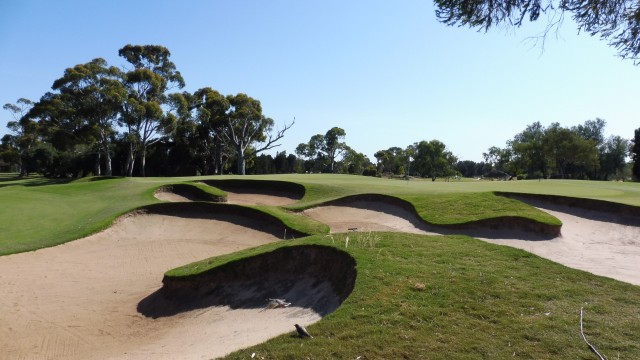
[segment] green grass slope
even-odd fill
[[[345,175],[317,174],[301,174],[239,177],[229,176],[171,178],[89,178],[72,181],[68,179],[48,179],[40,177],[21,179],[12,174],[0,174],[0,255],[22,252],[55,245],[83,237],[107,227],[117,216],[141,206],[159,202],[152,194],[161,186],[192,182],[201,190],[216,195],[224,194],[198,182],[209,179],[275,180],[295,182],[305,186],[305,197],[287,209],[297,211],[353,194],[374,193],[390,195],[409,201],[424,219],[434,224],[456,224],[513,215],[551,224],[559,224],[556,219],[520,202],[493,195],[495,191],[518,193],[547,194],[575,197],[585,197],[640,206],[640,184],[557,180],[500,182],[496,181],[466,181],[436,182],[417,180],[397,180]],[[264,209],[277,216],[284,211],[280,208]],[[308,224],[315,232],[326,232],[320,225]]]
[[[517,358],[532,359],[589,359],[594,358],[580,336],[580,307],[585,309],[585,336],[608,358],[640,359],[640,343],[636,340],[640,330],[640,288],[566,267],[517,249],[494,245],[463,236],[427,236],[392,233],[355,233],[327,236],[318,236],[273,244],[191,265],[169,272],[167,276],[182,276],[284,246],[311,244],[333,246],[349,253],[357,262],[357,277],[354,290],[339,309],[308,328],[314,339],[295,338],[293,324],[291,333],[229,355],[229,359],[248,359],[254,352],[258,359],[357,359],[443,358],[452,359]]]

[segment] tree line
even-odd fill
[[[640,129],[635,130],[634,138],[629,140],[617,135],[604,136],[605,120],[597,118],[572,127],[563,127],[557,122],[545,127],[539,122],[532,123],[506,143],[504,147],[491,146],[483,155],[483,161],[458,160],[441,141],[437,140],[417,142],[405,148],[395,147],[377,151],[374,155],[377,161],[377,173],[387,175],[416,176],[426,177],[434,180],[439,177],[449,177],[456,176],[482,178],[529,179],[553,178],[603,180],[627,180],[633,177],[640,180]],[[634,161],[628,162],[629,156]]]
[[[191,92],[172,90],[185,88],[185,81],[170,58],[170,50],[158,45],[126,45],[118,53],[128,64],[120,69],[99,58],[66,69],[61,77],[53,82],[52,89],[35,102],[21,97],[16,103],[3,105],[14,117],[7,125],[10,131],[0,141],[0,171],[18,171],[22,175],[38,173],[54,177],[97,175],[186,176],[230,173],[247,174],[328,172],[377,176],[388,175],[417,176],[433,179],[456,176],[476,177],[593,179],[602,180],[640,178],[640,129],[636,130],[632,141],[616,136],[604,137],[605,120],[597,118],[572,127],[563,127],[558,122],[545,127],[539,122],[532,123],[501,147],[493,146],[483,153],[483,162],[460,160],[439,140],[420,141],[405,147],[393,147],[375,152],[376,164],[346,144],[344,128],[333,127],[324,134],[313,135],[308,142],[298,144],[294,154],[279,152],[274,156],[263,153],[276,147],[295,120],[279,129],[274,129],[275,121],[263,114],[260,101],[245,94],[224,95],[208,86]],[[633,163],[626,162],[630,155]]]
[[[208,86],[192,93],[170,91],[184,88],[185,81],[170,58],[169,49],[158,45],[127,45],[119,50],[119,54],[127,63],[124,70],[108,64],[104,59],[98,58],[66,69],[62,77],[54,81],[51,92],[47,92],[36,102],[21,98],[14,104],[5,104],[4,109],[12,113],[13,120],[8,122],[9,133],[2,138],[0,146],[0,159],[9,169],[17,169],[21,175],[36,172],[49,176],[118,175],[174,175],[219,174],[226,170],[245,175],[248,160],[260,153],[278,146],[277,142],[294,123],[286,124],[280,129],[274,129],[275,121],[263,114],[260,101],[245,94],[223,95]]]

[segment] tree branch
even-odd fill
[[[583,330],[583,309],[581,306],[580,313],[580,329],[582,337],[585,342],[588,346],[590,350],[600,358],[600,360],[607,360],[604,356],[599,353],[594,346],[590,344],[587,340]]]
[[[285,136],[283,134],[295,124],[295,117],[294,119],[288,126],[285,122],[285,127],[278,131],[274,139],[272,135],[268,135],[268,139],[265,144],[265,145],[259,148],[258,148],[252,152],[254,154],[280,146],[280,144],[273,144]]]

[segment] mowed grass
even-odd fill
[[[293,332],[229,355],[233,359],[283,359],[415,359],[479,359],[492,358],[547,359],[594,359],[580,335],[580,308],[585,307],[585,336],[609,359],[640,359],[640,287],[571,269],[520,250],[491,244],[463,236],[428,236],[398,233],[350,233],[313,236],[274,243],[217,258],[207,259],[167,272],[166,276],[190,276],[223,264],[285,246],[317,244],[339,248],[355,258],[358,274],[353,292],[336,311],[308,328],[314,339],[299,339]],[[154,190],[163,185],[201,180],[203,178],[85,179],[77,181],[54,181],[42,178],[18,179],[6,174],[0,178],[0,253],[5,254],[36,249],[72,240],[106,227],[119,215],[140,206],[158,202],[153,196]],[[303,208],[351,194],[381,193],[411,201],[424,218],[445,223],[512,215],[537,216],[535,209],[519,202],[493,195],[493,191],[548,194],[591,198],[640,205],[640,184],[550,181],[486,182],[465,181],[453,182],[408,181],[333,175],[284,175],[243,178],[294,181],[305,185],[308,193],[295,207]],[[301,216],[278,207],[255,207],[281,219],[291,226],[322,234],[327,228],[313,222],[300,223]]]
[[[453,224],[503,216],[520,216],[551,224],[558,224],[557,219],[519,202],[494,195],[492,191],[499,191],[585,197],[636,205],[640,205],[640,183],[626,183],[550,180],[536,181],[453,181],[402,180],[344,175],[318,174],[294,174],[290,175],[193,177],[177,178],[92,178],[75,180],[35,177],[20,179],[13,174],[0,174],[0,255],[28,251],[59,244],[80,238],[105,228],[118,216],[140,206],[158,202],[153,196],[153,191],[163,185],[185,182],[195,182],[207,179],[232,179],[237,178],[259,180],[265,179],[296,182],[305,185],[306,195],[297,203],[286,208],[296,211],[349,195],[368,193],[388,194],[410,201],[425,220],[438,224]],[[308,223],[301,226],[315,233],[327,232],[321,226]],[[283,210],[275,208],[266,211],[276,214]]]
[[[168,276],[187,276],[217,265],[284,246],[315,244],[337,247],[355,257],[358,275],[353,292],[337,310],[317,323],[307,327],[314,339],[301,339],[295,336],[293,324],[289,333],[252,347],[230,354],[229,359],[266,359],[507,359],[595,359],[580,336],[580,307],[585,309],[585,336],[609,359],[640,359],[640,287],[619,282],[562,266],[521,250],[490,244],[464,236],[429,236],[393,233],[351,233],[317,236],[272,244],[238,253],[193,264],[170,272]]]

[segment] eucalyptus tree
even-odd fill
[[[105,175],[112,176],[112,167],[110,143],[115,132],[114,125],[120,110],[120,106],[127,97],[127,92],[120,80],[122,75],[119,69],[113,66],[109,67],[105,59],[97,58],[86,64],[81,64],[66,69],[62,77],[54,81],[52,88],[60,92],[60,99],[67,102],[66,109],[72,109],[74,119],[79,122],[75,126],[83,128],[94,137],[99,148],[96,159],[95,175],[101,175],[100,159],[102,154],[105,160]]]
[[[435,0],[436,10],[436,16],[438,20],[448,25],[468,26],[486,31],[493,27],[519,27],[527,21],[534,22],[540,19],[546,19],[547,27],[543,37],[549,31],[563,22],[565,13],[570,14],[578,28],[578,32],[586,32],[593,36],[598,36],[608,41],[611,46],[615,47],[622,58],[631,58],[638,64],[640,51],[640,7],[637,0],[532,0]]]
[[[632,141],[632,145],[630,150],[632,159],[633,160],[632,173],[634,177],[637,181],[640,181],[640,128],[634,130],[634,137]]]
[[[372,165],[368,157],[364,154],[358,152],[345,144],[343,157],[341,162],[342,172],[352,174],[362,175],[366,168]]]
[[[399,147],[391,147],[385,150],[381,150],[377,151],[374,155],[377,161],[378,172],[383,173],[387,172],[393,174],[403,174],[407,170],[404,166],[408,165],[409,159],[407,152],[403,149]]]
[[[127,158],[126,171],[128,176],[132,176],[136,157],[139,151],[141,159],[141,174],[145,175],[146,150],[148,146],[159,140],[159,135],[171,127],[174,117],[164,111],[163,105],[167,104],[168,99],[166,92],[174,87],[183,88],[185,83],[183,78],[173,62],[169,60],[171,54],[167,48],[157,45],[127,45],[119,50],[119,55],[129,62],[134,67],[123,74],[123,82],[128,92],[128,96],[122,107],[121,125],[126,126],[129,139],[129,153]]]
[[[346,144],[342,141],[346,135],[345,131],[341,128],[337,127],[333,127],[324,134],[317,134],[312,136],[308,143],[302,143],[297,146],[296,153],[314,162],[313,168],[322,171],[323,167],[327,166],[330,172],[335,172],[335,166],[336,160],[346,149]]]
[[[598,153],[593,140],[586,140],[570,129],[564,128],[557,123],[552,123],[545,131],[545,135],[543,139],[543,144],[544,152],[550,164],[554,167],[561,178],[575,178],[582,169],[589,169],[599,167]]]
[[[516,134],[510,144],[512,151],[514,157],[518,159],[521,164],[520,168],[526,170],[529,177],[542,178],[546,178],[549,172],[548,168],[548,164],[543,143],[545,135],[545,127],[539,122],[534,122],[526,127],[521,133]]]
[[[334,166],[336,161],[336,158],[344,153],[347,149],[346,144],[342,141],[345,137],[346,133],[344,129],[338,127],[334,127],[328,130],[324,136],[324,141],[320,149],[325,153],[330,164],[330,170],[332,173],[335,172]]]
[[[447,149],[445,144],[438,140],[432,140],[430,141],[421,141],[413,145],[413,168],[415,172],[419,172],[422,177],[430,177],[434,182],[437,177],[446,176],[446,177],[451,176],[455,173],[455,165],[458,159]]]
[[[285,124],[283,128],[273,133],[274,120],[263,115],[261,102],[242,93],[235,95],[228,95],[227,98],[230,106],[227,115],[227,126],[223,134],[230,143],[235,149],[238,174],[245,175],[246,167],[246,160],[249,156],[253,156],[263,151],[279,146],[277,143],[284,135],[287,130],[293,126],[295,120],[289,124]]]
[[[203,159],[203,172],[206,174],[213,173],[222,175],[226,161],[234,150],[225,134],[228,125],[227,116],[231,106],[229,100],[219,92],[208,87],[196,91],[194,94],[195,104],[197,111],[196,119],[200,137]]]
[[[2,142],[6,147],[3,156],[10,162],[15,163],[19,166],[21,176],[27,175],[28,171],[26,164],[26,159],[31,148],[37,141],[37,133],[38,123],[26,115],[35,104],[30,100],[25,98],[19,98],[15,104],[8,103],[3,106],[4,109],[10,112],[13,120],[8,121],[7,127],[12,133],[4,136]]]
[[[616,135],[612,135],[606,139],[603,144],[600,151],[600,166],[603,180],[609,180],[611,176],[617,177],[621,174],[623,174],[626,163],[626,158],[630,151],[630,143],[628,140]]]

